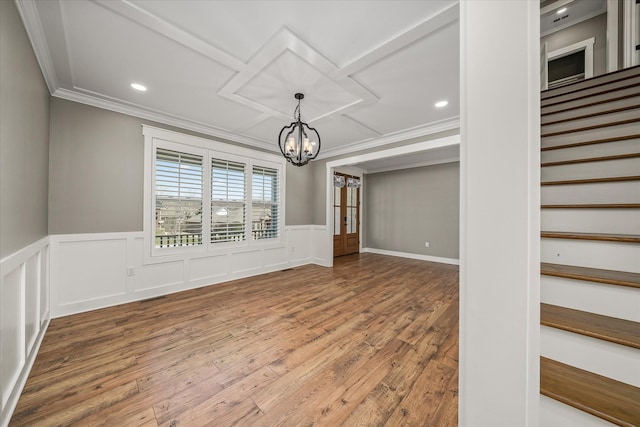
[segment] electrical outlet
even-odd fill
[[[425,247],[428,248],[430,247],[430,242],[428,241],[425,242]]]
[[[127,275],[130,276],[134,276],[135,274],[135,268],[133,267],[128,267],[127,270]]]

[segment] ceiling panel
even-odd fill
[[[356,151],[362,142],[381,145],[434,132],[444,122],[455,127],[459,115],[458,10],[456,1],[124,1],[16,0],[52,95],[151,119],[184,128],[276,151],[274,142],[281,127],[291,121],[296,102],[292,94],[303,91],[302,118],[317,128],[323,139],[323,150]],[[451,103],[444,110],[435,110],[432,103],[444,97]],[[128,86],[135,81],[148,86],[148,92],[135,92]]]
[[[219,1],[181,0],[175,1],[135,0],[136,5],[218,47],[244,62],[248,61],[270,36],[276,33],[279,28],[285,26],[313,46],[335,64],[340,67],[446,9],[457,2],[436,0],[424,1]]]
[[[233,70],[160,35],[92,2],[62,2],[62,16],[64,21],[73,85],[77,89],[103,95],[130,103],[147,105],[156,110],[194,121],[203,122],[222,129],[232,129],[239,126],[249,117],[257,118],[260,112],[216,96],[218,89],[235,74]],[[131,90],[130,83],[135,81],[145,85],[150,89],[144,93]]]
[[[354,78],[367,87],[373,88],[380,101],[374,105],[367,106],[348,115],[365,125],[383,134],[387,134],[435,122],[459,115],[459,51],[451,47],[458,43],[459,26],[456,22],[390,55],[368,68],[354,74]],[[449,100],[449,105],[441,110],[434,107],[435,102],[443,99]]]

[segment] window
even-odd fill
[[[258,166],[254,166],[252,174],[252,238],[255,240],[272,238],[277,237],[279,218],[278,181],[278,175],[277,170]]]
[[[246,207],[245,164],[218,159],[212,159],[211,167],[212,185],[211,208],[211,243],[217,243],[246,240],[245,229]]]
[[[203,189],[202,156],[168,150],[159,148],[156,153],[155,170],[155,247],[170,247],[202,244],[202,236],[203,230],[202,223]]]
[[[282,242],[282,214],[284,160],[278,155],[260,152],[227,144],[144,126],[145,146],[145,237],[149,241],[150,252],[145,252],[145,256],[173,255],[189,252],[213,251],[258,244]]]

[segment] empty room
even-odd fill
[[[0,426],[441,426],[634,425],[635,379],[597,366],[606,362],[633,373],[638,339],[632,304],[638,302],[634,218],[637,200],[587,201],[573,186],[621,185],[625,194],[636,194],[633,176],[583,183],[557,169],[590,162],[594,154],[563,155],[566,146],[609,139],[637,145],[633,97],[638,72],[600,67],[601,27],[596,31],[593,54],[578,55],[580,61],[593,57],[595,73],[578,81],[556,81],[554,60],[574,51],[561,45],[569,20],[579,23],[625,23],[626,7],[596,6],[554,25],[552,17],[566,1],[308,1],[4,0],[0,2],[0,165]],[[570,268],[601,272],[627,277],[615,296],[580,282],[582,305],[565,302],[572,283],[544,282],[552,269],[558,282]],[[563,322],[577,311],[613,320],[606,345],[573,340]],[[589,405],[573,395],[598,373],[617,407],[602,416],[609,400],[590,397]],[[571,230],[587,222],[585,203],[612,214],[599,222],[620,224],[613,230]],[[609,110],[565,112],[564,105],[588,97],[615,101]],[[622,247],[577,247],[568,238],[592,239],[595,233]],[[603,251],[630,262],[585,264]],[[634,163],[636,157],[627,148],[599,155]],[[593,357],[567,356],[565,349],[574,345]],[[586,299],[607,301],[605,309],[591,308]],[[594,135],[616,127],[621,134]],[[576,370],[591,371],[576,380]],[[557,202],[568,193],[577,199]]]

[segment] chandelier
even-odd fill
[[[280,150],[287,161],[296,166],[301,166],[305,165],[311,160],[316,158],[320,150],[320,137],[317,131],[313,128],[308,126],[307,123],[301,121],[300,112],[300,101],[304,98],[304,94],[297,93],[293,96],[298,100],[298,104],[294,112],[294,121],[289,125],[282,128],[279,135],[278,141]],[[315,139],[317,139],[317,149],[316,143]],[[315,138],[312,134],[315,133]]]

